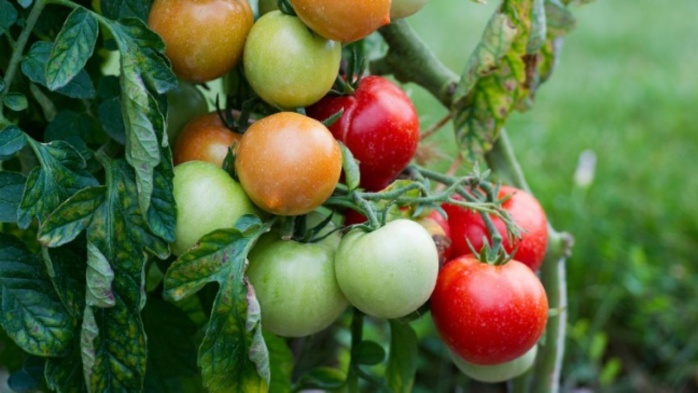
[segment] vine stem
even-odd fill
[[[356,362],[356,354],[354,353],[363,339],[363,328],[364,314],[358,309],[354,308],[351,324],[351,361],[348,372],[347,379],[347,390],[351,393],[359,393],[359,379],[360,373],[359,366]]]
[[[541,280],[546,289],[550,307],[557,312],[549,316],[544,345],[531,372],[531,384],[528,386],[528,379],[513,381],[513,391],[530,391],[538,393],[556,393],[559,389],[560,374],[564,352],[564,343],[567,314],[567,292],[565,274],[565,261],[571,250],[572,240],[571,236],[565,233],[561,233],[549,227],[548,248],[545,261],[541,269]],[[413,82],[425,88],[448,109],[452,109],[453,93],[458,81],[458,76],[442,64],[405,21],[401,20],[378,30],[390,47],[386,56],[370,65],[372,72],[379,74],[393,74],[401,82]],[[492,150],[484,156],[490,168],[495,172],[505,177],[514,185],[531,193],[519,164],[515,156],[506,132],[503,129]]]
[[[46,4],[45,0],[36,0],[27,19],[26,24],[19,37],[15,43],[13,52],[9,62],[8,68],[4,78],[5,89],[0,94],[0,126],[8,123],[4,116],[4,107],[2,103],[10,90],[12,82],[13,81],[30,35],[42,11]]]

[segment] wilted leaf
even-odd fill
[[[46,67],[46,77],[47,85],[50,90],[56,90],[66,85],[82,70],[94,51],[98,33],[98,26],[97,21],[91,12],[83,8],[76,8],[67,18],[53,45]]]

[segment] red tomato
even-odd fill
[[[467,362],[479,365],[492,365],[510,361],[524,354],[535,345],[542,335],[546,325],[548,309],[548,303],[545,290],[535,274],[523,264],[514,260],[500,266],[491,265],[480,262],[472,255],[466,255],[450,261],[440,271],[435,289],[430,300],[431,315],[437,331],[444,342],[450,349]]]
[[[235,143],[239,141],[242,135],[234,132],[226,127],[217,112],[214,111],[197,117],[188,122],[182,130],[178,137],[173,150],[173,158],[175,165],[185,162],[195,160],[211,162],[217,166],[221,167],[230,147],[231,149]]]
[[[498,197],[502,198],[507,195],[512,195],[503,205],[504,209],[509,212],[513,219],[523,230],[520,238],[515,239],[513,243],[508,240],[505,224],[498,218],[492,217],[495,226],[504,239],[504,247],[507,252],[512,252],[517,246],[518,248],[514,258],[530,267],[534,272],[541,266],[546,252],[548,235],[547,228],[547,220],[543,209],[535,198],[524,191],[508,186],[501,186]],[[483,239],[487,238],[490,243],[491,238],[480,213],[459,206],[444,204],[443,207],[447,214],[452,235],[453,251],[452,255],[459,256],[472,253],[466,240],[469,240],[473,247],[478,251],[483,247]]]
[[[308,115],[319,120],[324,120],[344,108],[344,112],[340,119],[329,128],[335,137],[346,145],[360,163],[361,186],[369,190],[379,190],[387,187],[409,163],[416,151],[420,136],[418,115],[411,100],[401,89],[386,79],[378,76],[369,76],[362,79],[354,94],[347,96],[327,96],[315,104],[307,108]]]

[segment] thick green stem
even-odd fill
[[[453,92],[459,79],[457,75],[443,64],[403,18],[384,27],[379,30],[389,47],[388,53],[384,58],[372,63],[370,68],[372,74],[393,74],[400,82],[413,82],[425,88],[445,106],[450,109]]]
[[[7,123],[6,119],[4,117],[4,107],[2,103],[9,92],[20,62],[22,58],[24,50],[33,29],[42,11],[46,4],[45,0],[36,0],[30,13],[26,21],[26,24],[14,46],[13,52],[9,62],[7,72],[4,77],[5,89],[0,94],[0,126]]]
[[[355,308],[353,311],[353,316],[351,324],[351,344],[352,348],[351,353],[351,364],[350,362],[347,378],[347,389],[349,393],[359,393],[359,380],[360,372],[358,363],[356,361],[355,351],[359,346],[363,339],[363,328],[364,314],[359,310]]]

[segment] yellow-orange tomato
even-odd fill
[[[364,38],[380,27],[390,23],[391,0],[291,0],[294,9],[299,18],[316,33],[328,39],[343,42],[351,42]]]
[[[236,133],[228,129],[224,124],[217,112],[214,111],[197,117],[188,122],[182,130],[176,141],[173,151],[173,158],[175,165],[185,162],[194,160],[211,162],[219,167],[221,167],[229,149],[241,138],[241,134]]]
[[[311,118],[292,112],[282,112],[264,118],[254,123],[244,134],[238,147],[235,166],[242,187],[253,202],[262,209],[273,214],[289,216],[306,214],[321,205],[332,193],[338,182],[341,173],[342,157],[338,143],[323,124]]]
[[[148,26],[162,37],[166,45],[166,54],[172,63],[173,72],[182,79],[200,83],[215,79],[225,74],[240,62],[245,41],[253,22],[253,13],[247,0],[154,0],[148,19]]]

